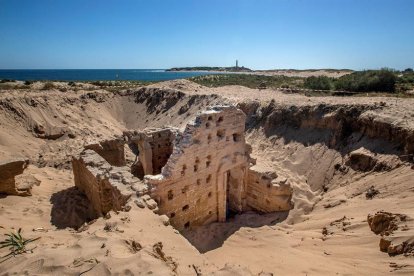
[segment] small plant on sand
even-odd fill
[[[8,247],[11,252],[4,256],[0,257],[0,263],[10,258],[10,257],[25,253],[29,251],[31,251],[35,248],[29,249],[27,249],[26,246],[27,244],[35,241],[39,239],[40,239],[40,237],[31,239],[26,239],[22,237],[21,233],[21,229],[20,227],[16,234],[12,232],[8,234],[4,234],[9,237],[2,241],[0,241],[0,249]]]

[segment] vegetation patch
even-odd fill
[[[0,249],[3,248],[8,248],[10,251],[10,253],[0,257],[0,263],[5,261],[14,256],[25,253],[29,251],[31,251],[35,248],[29,249],[27,249],[26,246],[27,244],[35,241],[39,239],[40,239],[40,237],[31,239],[27,239],[23,238],[21,233],[22,231],[20,227],[17,232],[16,234],[12,232],[8,234],[4,234],[8,237],[4,240],[0,242]]]
[[[271,88],[275,89],[286,88],[290,89],[294,92],[303,93],[307,95],[320,96],[332,95],[334,96],[357,95],[363,93],[377,93],[378,95],[391,94],[397,96],[410,96],[407,92],[414,90],[414,72],[410,68],[401,72],[389,69],[356,71],[338,78],[333,78],[325,76],[313,76],[305,78],[301,77],[274,76],[270,76],[247,74],[227,74],[200,76],[190,78],[190,80],[202,85],[209,87],[217,87],[229,85],[239,85],[255,89]],[[314,91],[303,91],[299,89],[308,89]]]
[[[275,76],[268,76],[248,74],[220,74],[216,75],[199,76],[190,78],[190,80],[204,86],[211,87],[217,87],[229,85],[239,85],[255,89],[264,84],[267,88],[292,88],[303,87],[304,79],[299,77]]]

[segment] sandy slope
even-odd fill
[[[207,105],[229,102],[257,102],[264,107],[272,100],[280,110],[288,110],[292,107],[323,106],[332,107],[370,106],[361,116],[372,116],[376,122],[388,123],[403,130],[413,131],[414,101],[388,98],[345,97],[307,97],[300,95],[290,95],[271,90],[258,91],[239,86],[208,88],[186,81],[174,81],[151,85],[152,88],[175,89],[185,93],[171,106],[165,96],[151,98],[151,103],[137,101],[133,95],[122,95],[98,91],[58,92],[12,91],[0,93],[0,159],[20,155],[30,157],[32,162],[28,172],[40,180],[42,185],[34,187],[32,197],[0,197],[0,233],[6,233],[21,226],[25,238],[42,237],[28,247],[36,246],[32,253],[24,254],[0,263],[0,274],[27,274],[82,275],[175,275],[196,275],[196,270],[204,275],[270,275],[352,275],[365,275],[414,274],[414,258],[401,256],[390,257],[379,250],[379,237],[369,229],[366,216],[380,210],[405,214],[414,219],[414,170],[411,164],[398,159],[399,151],[390,143],[380,139],[362,138],[354,143],[353,147],[368,147],[377,152],[386,148],[388,153],[377,153],[390,164],[398,164],[389,170],[361,172],[352,170],[342,174],[332,168],[346,158],[346,153],[327,145],[328,131],[323,129],[293,128],[286,127],[269,136],[262,127],[248,128],[247,138],[253,149],[253,156],[263,165],[288,178],[294,190],[293,200],[296,207],[288,213],[262,215],[251,213],[236,216],[227,223],[215,223],[181,235],[170,226],[164,226],[159,217],[147,209],[132,208],[129,212],[112,213],[110,218],[99,218],[77,231],[66,226],[81,225],[88,211],[87,201],[73,186],[73,177],[70,169],[70,155],[79,151],[87,140],[110,138],[128,129],[167,125],[183,126],[188,119]],[[71,138],[65,135],[56,140],[47,140],[34,137],[33,122],[67,127],[77,137]],[[381,193],[370,201],[365,198],[365,192],[373,184]],[[414,236],[410,218],[408,231],[395,233],[399,237]],[[156,249],[158,241],[162,243],[166,257],[161,257]],[[180,115],[179,109],[189,103],[188,110]],[[0,249],[1,256],[8,252],[4,249]],[[36,100],[35,107],[30,99]]]

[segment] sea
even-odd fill
[[[36,69],[26,70],[28,69],[14,70],[0,69],[0,79],[20,80],[24,81],[29,80],[33,81],[37,80],[48,81],[83,81],[116,80],[154,81],[162,81],[187,78],[204,75],[209,75],[214,74],[207,72],[195,72],[197,71],[185,72],[181,71],[175,72],[162,69],[60,69],[56,70],[48,69]]]

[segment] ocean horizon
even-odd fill
[[[188,78],[197,76],[213,74],[209,72],[181,72],[183,71],[176,72],[166,71],[166,69],[0,69],[0,79],[5,79],[25,81],[27,80],[34,81],[109,81],[114,80],[137,81],[161,81],[179,79]]]

